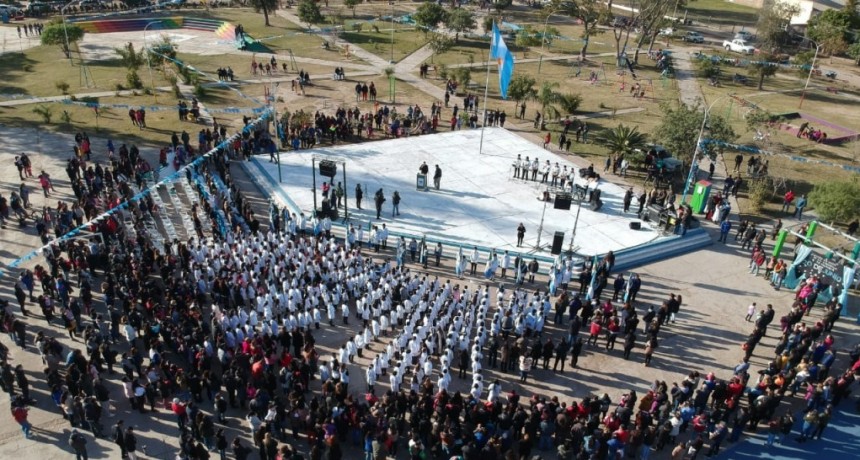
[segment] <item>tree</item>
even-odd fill
[[[535,88],[536,79],[526,75],[515,75],[511,80],[508,87],[508,97],[516,102],[517,106],[519,106],[521,101],[533,99],[537,96],[537,92]]]
[[[757,131],[764,125],[770,124],[779,118],[767,110],[756,108],[746,114],[744,117],[746,124],[747,131]]]
[[[39,106],[31,110],[32,112],[40,116],[45,124],[50,124],[52,120],[53,115],[53,111],[51,107],[47,106]]]
[[[450,50],[453,46],[454,42],[451,38],[444,34],[438,33],[432,33],[429,38],[429,45],[433,52],[431,56],[431,63],[436,55],[440,55]]]
[[[853,44],[849,46],[846,52],[855,62],[855,65],[860,65],[860,42]]]
[[[749,69],[750,76],[758,79],[758,83],[757,87],[760,92],[763,88],[763,83],[765,78],[775,75],[778,69],[778,65],[774,62],[778,60],[778,57],[773,55],[761,55],[758,60],[751,63]]]
[[[62,22],[56,21],[45,26],[40,37],[41,45],[55,45],[59,46],[66,57],[70,58],[71,56],[69,47],[82,39],[85,33],[81,27],[75,24],[71,23],[66,24],[65,29]]]
[[[814,17],[809,21],[807,34],[809,38],[817,42],[821,45],[823,53],[830,55],[837,54],[845,51],[850,41],[850,37],[849,32],[854,21],[854,16],[848,10],[826,10]]]
[[[767,0],[760,11],[757,26],[757,35],[761,44],[761,48],[768,54],[778,54],[783,52],[791,43],[791,35],[790,30],[791,18],[800,11],[798,6],[777,0]]]
[[[447,28],[455,32],[455,43],[458,42],[460,33],[467,33],[473,31],[477,26],[474,14],[469,10],[461,8],[457,8],[447,14],[447,16],[444,22]]]
[[[532,25],[527,25],[518,31],[516,35],[515,44],[517,47],[524,48],[536,46],[541,46],[541,39],[538,33],[534,29]]]
[[[357,17],[356,16],[356,8],[361,2],[361,0],[344,0],[344,6],[351,9],[353,18]]]
[[[146,61],[144,53],[135,50],[133,43],[129,42],[123,48],[115,48],[114,51],[120,56],[120,60],[123,66],[126,67],[127,71],[126,81],[129,88],[135,89],[139,89],[143,87],[143,83],[137,71]]]
[[[809,203],[816,211],[819,217],[825,221],[836,222],[847,222],[856,217],[860,208],[860,184],[855,180],[850,181],[823,181],[817,184],[809,195]]]
[[[643,133],[639,132],[638,127],[629,127],[621,124],[613,129],[605,131],[599,139],[606,148],[613,154],[618,154],[627,155],[631,154],[637,149],[643,149],[647,142],[647,136]]]
[[[512,5],[513,1],[514,0],[495,0],[493,3],[493,8],[496,10],[497,14],[501,14],[502,11],[508,8]]]
[[[265,26],[270,27],[269,12],[272,12],[278,9],[279,4],[279,0],[252,0],[251,2],[255,12],[262,12],[264,16]]]
[[[721,73],[721,69],[720,62],[715,60],[705,58],[707,59],[701,59],[694,61],[697,68],[697,77],[707,79],[712,78],[718,78]]]
[[[468,67],[460,67],[454,70],[454,79],[462,85],[463,90],[466,90],[468,85],[471,80],[471,69]]]
[[[580,59],[585,60],[591,35],[592,36],[603,32],[597,26],[602,22],[608,22],[608,18],[612,16],[608,6],[601,0],[554,0],[554,5],[559,14],[563,14],[579,20],[582,24],[583,30],[581,37],[583,40],[583,45],[580,51]]]
[[[805,79],[808,75],[811,68],[814,55],[814,51],[805,51],[796,54],[792,59],[792,63],[796,66],[797,73],[799,77]]]
[[[691,106],[684,104],[667,104],[661,105],[662,117],[661,124],[657,127],[653,134],[656,143],[661,144],[682,161],[690,161],[696,149],[697,136],[702,126],[705,114],[701,105]],[[707,131],[703,137],[724,142],[733,142],[737,136],[729,123],[721,116],[712,113],[708,115]],[[709,152],[713,154],[717,150],[709,147]]]
[[[301,21],[306,24],[309,30],[314,25],[324,21],[324,17],[321,12],[319,6],[315,0],[301,0],[298,7],[298,15]]]
[[[448,15],[446,10],[436,2],[424,2],[412,16],[412,18],[420,29],[427,33],[431,30],[436,28],[438,24],[445,21]]]
[[[581,96],[575,94],[565,93],[561,93],[556,90],[560,84],[556,82],[544,82],[537,94],[536,99],[541,105],[544,120],[556,119],[560,118],[561,114],[571,114],[578,108],[582,101]]]
[[[120,57],[120,61],[124,67],[130,71],[139,69],[146,61],[143,53],[136,51],[132,42],[128,42],[123,48],[115,48],[114,50]]]

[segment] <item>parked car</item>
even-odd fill
[[[693,43],[704,43],[704,38],[700,33],[693,31],[688,31],[682,38],[683,41]]]
[[[727,50],[725,51],[730,51],[745,54],[753,54],[756,49],[752,46],[748,45],[746,41],[741,39],[736,39],[729,41],[727,40],[723,42],[723,47]]]
[[[611,27],[623,28],[628,26],[629,22],[629,19],[625,17],[619,16],[615,16],[617,17],[614,17],[610,24]]]
[[[743,41],[749,42],[753,41],[755,37],[753,34],[747,31],[740,31],[735,34],[734,39],[745,40]]]
[[[668,28],[664,28],[659,31],[659,35],[664,36],[670,36],[674,35],[675,31],[675,29],[671,27],[666,27]]]

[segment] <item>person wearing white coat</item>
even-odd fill
[[[343,324],[348,325],[348,320],[350,312],[349,307],[347,303],[343,303],[341,309]]]
[[[480,260],[480,255],[477,247],[474,247],[472,252],[470,256],[470,261],[471,265],[470,270],[470,275],[474,276],[476,273],[478,264]]]
[[[137,332],[133,326],[129,323],[126,323],[123,328],[123,332],[130,346],[134,346],[137,336]]]
[[[459,279],[463,279],[464,274],[466,266],[466,257],[464,256],[460,256],[458,263],[457,263],[455,271],[458,278]]]
[[[354,341],[352,340],[346,342],[346,349],[348,356],[348,360],[351,364],[354,360],[354,358],[357,353],[357,347]]]
[[[377,379],[377,375],[375,370],[375,366],[369,366],[366,371],[366,377],[367,391],[372,394],[374,391],[374,385]]]
[[[327,313],[329,321],[330,326],[335,326],[334,322],[336,314],[336,308],[334,304],[330,302],[327,306]]]
[[[505,251],[502,258],[501,265],[501,278],[504,279],[506,278],[506,273],[511,264],[511,259],[510,254],[506,251]]]

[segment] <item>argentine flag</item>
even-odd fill
[[[491,58],[496,60],[498,65],[500,92],[503,99],[507,99],[507,90],[513,73],[514,63],[513,56],[506,45],[495,22],[493,24],[493,34],[490,55]]]

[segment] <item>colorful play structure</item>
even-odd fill
[[[75,23],[88,33],[103,33],[120,32],[150,30],[154,31],[163,30],[188,29],[211,32],[222,39],[235,41],[237,48],[247,51],[259,53],[272,53],[270,49],[246,33],[237,38],[236,33],[236,25],[230,22],[213,19],[174,16],[170,17],[142,18],[104,19],[83,20]]]

